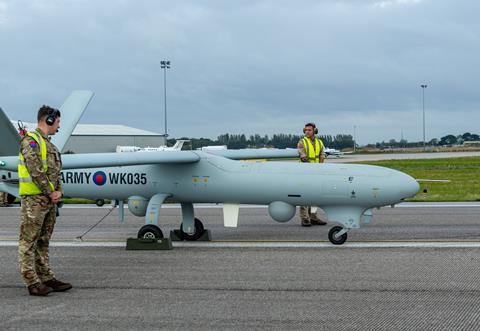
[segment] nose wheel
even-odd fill
[[[158,226],[152,224],[148,224],[143,226],[142,226],[138,232],[137,238],[149,239],[159,239],[164,238],[163,234],[161,230]]]
[[[336,245],[340,245],[344,244],[347,239],[347,232],[348,230],[340,226],[335,226],[330,229],[328,236],[329,240],[332,244]]]
[[[195,232],[193,234],[189,234],[183,231],[183,223],[181,224],[180,229],[180,234],[182,239],[184,240],[191,241],[195,241],[199,239],[204,233],[205,232],[203,224],[198,218],[195,218],[194,221]]]

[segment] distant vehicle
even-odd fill
[[[336,149],[325,147],[325,153],[327,157],[330,156],[334,156],[339,157],[344,154],[340,151]]]
[[[211,151],[217,151],[226,150],[228,149],[226,145],[221,145],[217,146],[206,146],[199,148],[197,148],[197,150],[206,151],[206,152]]]
[[[169,147],[165,146],[153,147],[147,147],[143,148],[134,146],[118,146],[116,147],[116,151],[117,153],[138,152],[148,152],[169,151],[175,151],[182,150],[183,146],[185,142],[190,142],[190,140],[177,140],[173,147]]]

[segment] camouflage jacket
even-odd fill
[[[49,180],[54,186],[56,191],[62,191],[60,175],[62,166],[60,153],[54,144],[51,142],[49,137],[37,128],[36,133],[38,133],[44,138],[47,149],[47,162],[48,168],[47,173],[43,171],[41,156],[40,145],[35,142],[31,137],[27,136],[23,137],[20,144],[20,153],[24,156],[27,169],[34,183],[39,187],[43,194],[48,195],[52,192],[48,182]]]

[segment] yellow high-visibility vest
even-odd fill
[[[323,142],[319,139],[315,138],[315,147],[313,144],[310,138],[306,137],[305,136],[302,140],[303,145],[307,156],[308,162],[313,163],[320,163],[320,154],[324,147]]]
[[[42,194],[41,189],[33,182],[32,178],[29,173],[25,163],[25,158],[20,151],[19,156],[18,172],[19,182],[19,195],[25,196]],[[47,158],[47,149],[45,141],[41,135],[35,132],[27,132],[26,134],[34,140],[40,147],[42,166],[44,172],[46,173],[48,169]],[[49,180],[50,189],[51,187],[52,192],[56,190],[54,186]]]

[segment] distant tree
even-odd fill
[[[476,141],[480,140],[480,138],[478,134],[472,134],[468,132],[466,132],[461,136],[464,142],[465,141]]]
[[[453,145],[457,143],[457,137],[454,137],[456,136],[450,134],[450,135],[445,136],[440,139],[439,145]]]
[[[456,136],[457,139],[456,144],[463,144],[464,140],[462,135],[460,135]]]
[[[464,140],[462,141],[471,141],[471,133],[467,132],[462,135],[461,134],[461,138]]]
[[[428,143],[428,145],[433,146],[437,146],[439,144],[439,140],[436,138],[431,139]]]

